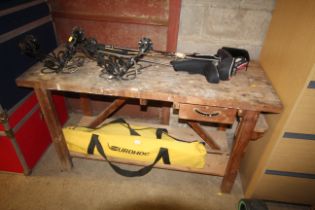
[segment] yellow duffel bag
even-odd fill
[[[86,154],[91,154],[103,156],[109,163],[114,170],[121,175],[131,177],[144,175],[150,171],[156,163],[160,163],[186,167],[193,168],[203,168],[205,164],[206,149],[203,143],[197,141],[191,142],[185,142],[169,136],[166,129],[138,126],[131,126],[122,119],[118,119],[95,129],[91,129],[83,127],[67,127],[63,128],[63,131],[69,150],[75,152]],[[137,171],[130,171],[120,168],[109,161],[107,157],[139,161],[141,161],[148,165]]]

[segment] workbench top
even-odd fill
[[[266,76],[261,66],[256,62],[251,62],[247,70],[239,72],[228,81],[222,81],[218,84],[211,84],[207,82],[205,76],[197,74],[193,75],[186,72],[175,72],[172,67],[160,65],[150,64],[146,62],[138,62],[144,66],[152,65],[142,70],[134,80],[108,80],[100,77],[101,69],[93,60],[86,59],[84,66],[80,67],[75,73],[69,74],[56,73],[46,74],[40,73],[43,67],[43,63],[38,63],[33,66],[23,74],[16,80],[18,86],[27,87],[40,87],[45,89],[83,93],[114,96],[146,99],[153,100],[167,101],[175,103],[184,103],[205,105],[257,111],[279,113],[282,108],[281,101]],[[147,59],[153,60],[166,63],[171,60],[157,56],[148,56]]]

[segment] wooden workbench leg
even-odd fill
[[[238,172],[240,165],[241,158],[245,149],[248,144],[250,140],[257,121],[259,114],[259,112],[251,111],[244,111],[242,114],[242,119],[239,126],[238,131],[235,138],[233,148],[227,166],[223,180],[221,186],[221,191],[225,193],[229,193],[230,192],[232,188]]]
[[[40,88],[34,88],[38,101],[46,123],[48,127],[53,143],[59,159],[61,164],[61,169],[64,170],[70,170],[72,167],[72,163],[71,159],[62,130],[62,127],[57,116],[57,114],[56,110],[52,101],[51,92],[47,90]]]

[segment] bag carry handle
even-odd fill
[[[157,162],[162,158],[165,165],[166,164],[170,164],[168,149],[167,148],[163,148],[161,147],[159,151],[157,156],[152,164],[146,166],[136,171],[134,171],[123,169],[109,161],[100,142],[98,138],[99,136],[96,134],[92,134],[91,138],[90,143],[87,150],[88,154],[94,154],[94,150],[95,146],[97,150],[101,155],[109,164],[114,171],[119,174],[126,177],[132,177],[143,176],[149,173]]]
[[[112,121],[102,126],[103,127],[107,125],[118,123],[119,124],[125,124],[129,130],[130,134],[131,135],[136,136],[140,136],[140,134],[139,134],[134,130],[136,129],[131,128],[130,124],[126,122],[123,118],[119,118],[117,119]]]
[[[133,129],[128,122],[126,122],[123,118],[119,118],[117,119],[112,121],[102,126],[103,127],[107,125],[113,124],[116,123],[121,124],[125,124],[129,130],[130,134],[130,135],[135,136],[141,136],[140,134],[135,131],[138,129]],[[148,127],[143,129],[156,129],[156,133],[155,134],[157,139],[161,139],[162,138],[162,134],[164,133],[168,134],[168,130],[164,128],[154,128]],[[144,128],[140,129],[140,130],[144,130],[142,129]]]

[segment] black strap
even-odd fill
[[[89,145],[88,144],[87,153],[90,154],[94,154],[94,149],[96,145],[96,141],[95,143],[96,140],[93,138],[97,138],[98,141],[98,135],[92,134]]]
[[[119,118],[117,119],[116,119],[112,121],[107,124],[105,124],[105,126],[111,124],[117,123],[124,124],[126,125],[130,132],[130,135],[137,136],[141,136],[140,134],[136,132],[137,129],[133,129],[128,122],[126,122],[123,118]],[[157,139],[161,139],[162,138],[162,134],[164,133],[168,134],[168,130],[164,128],[156,128],[156,132],[156,137]],[[145,129],[152,129],[151,128],[152,127],[147,127],[149,128],[144,128]],[[143,129],[139,129],[139,130],[143,130],[144,129],[142,128]],[[155,128],[152,128],[153,129],[155,129]]]
[[[157,128],[156,131],[156,137],[157,139],[161,139],[162,138],[162,134],[164,133],[168,134],[168,130],[164,128]]]
[[[87,150],[88,154],[92,154],[94,153],[94,149],[96,146],[97,151],[101,154],[104,159],[108,161],[109,165],[111,166],[114,171],[123,176],[130,177],[142,176],[145,175],[150,172],[156,163],[162,158],[165,165],[166,164],[170,164],[169,156],[167,148],[160,148],[158,154],[153,163],[140,169],[136,171],[132,171],[120,168],[119,166],[115,165],[110,161],[108,159],[98,138],[98,134],[92,134],[91,138],[90,143]]]
[[[131,128],[130,124],[126,122],[123,118],[119,118],[117,119],[112,121],[105,125],[117,123],[121,123],[127,125],[128,130],[129,128],[130,134],[131,135],[136,136],[140,136],[140,134],[136,132],[133,128]]]

